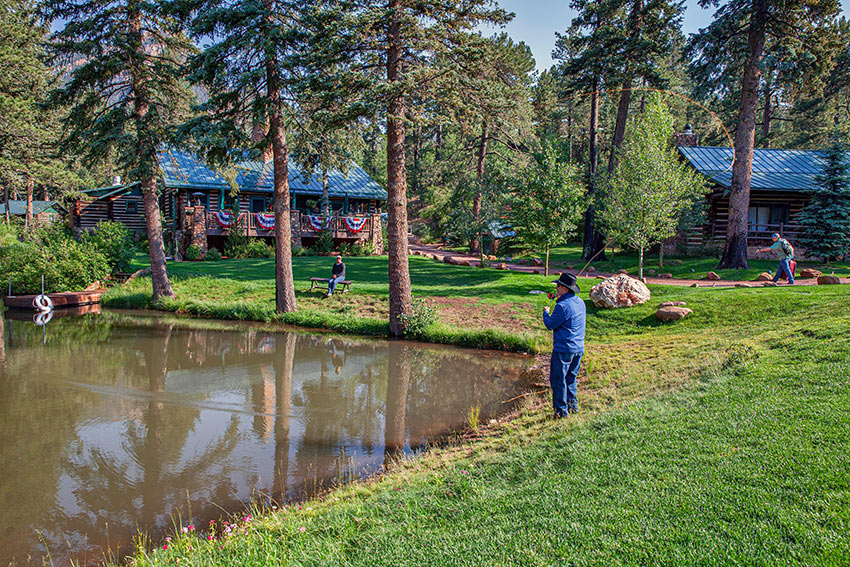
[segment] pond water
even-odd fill
[[[54,319],[41,328],[31,320],[11,320],[9,311],[0,321],[0,565],[41,563],[48,552],[55,565],[98,563],[107,550],[126,552],[138,529],[160,538],[178,514],[199,524],[243,509],[250,501],[287,502],[303,498],[339,482],[378,472],[387,460],[412,452],[465,422],[470,408],[480,406],[482,421],[510,409],[504,402],[522,392],[529,359],[508,354],[288,331],[281,329],[112,312]]]

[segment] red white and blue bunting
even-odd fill
[[[343,217],[346,226],[349,232],[358,233],[364,228],[367,218],[347,217]]]
[[[221,227],[226,228],[231,228],[237,225],[237,219],[235,215],[220,210],[215,213],[216,220]]]
[[[275,225],[275,215],[271,214],[256,213],[256,220],[259,227],[264,230],[270,230],[274,229]]]
[[[307,215],[310,226],[316,231],[322,231],[327,230],[330,226],[332,218],[331,216],[325,217],[314,215]]]

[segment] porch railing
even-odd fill
[[[206,214],[206,229],[208,234],[219,235],[225,235],[234,230],[243,230],[249,236],[273,236],[274,228],[268,229],[263,227],[258,221],[255,213],[244,212],[239,214],[236,224],[231,227],[222,226],[218,221],[215,211]],[[355,232],[349,228],[343,217],[335,216],[331,218],[330,225],[327,230],[331,230],[332,238],[347,239],[369,238],[372,234],[374,219],[371,215],[346,215],[350,218],[365,219],[365,222],[361,230]],[[299,234],[303,237],[316,237],[320,231],[313,227],[307,215],[302,214],[298,211],[290,211],[290,224],[293,234]]]

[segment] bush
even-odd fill
[[[350,252],[352,247],[349,243],[342,243],[338,248],[339,253],[344,256],[348,256],[355,255]]]
[[[14,219],[11,224],[7,224],[4,222],[0,223],[0,248],[19,244],[19,239],[21,232],[21,228]]]
[[[134,245],[131,232],[123,223],[111,221],[100,221],[93,230],[83,232],[81,236],[81,244],[96,249],[103,253],[109,263],[112,273],[124,272],[128,270],[134,254]]]
[[[204,258],[205,261],[220,261],[222,258],[222,254],[218,249],[214,248],[209,248]]]
[[[242,251],[242,255],[237,256],[243,258],[275,258],[275,252],[274,248],[266,244],[260,240],[252,239],[247,244]]]
[[[242,258],[247,257],[244,253],[250,241],[250,239],[245,232],[244,217],[240,217],[238,211],[228,211],[232,214],[236,215],[237,221],[236,226],[230,228],[224,246],[224,255],[233,258]]]
[[[187,248],[186,252],[185,259],[191,261],[197,261],[201,259],[201,249],[197,244],[192,244]]]
[[[330,230],[324,230],[319,233],[313,248],[315,249],[318,254],[328,254],[334,250],[333,243],[333,238]]]
[[[404,335],[406,338],[417,339],[423,338],[428,330],[437,320],[437,311],[436,307],[428,305],[424,298],[418,297],[414,297],[412,301],[410,315],[402,314],[401,318],[404,329]]]
[[[92,248],[74,240],[62,227],[47,226],[28,233],[25,240],[18,245],[0,248],[0,280],[5,283],[11,278],[13,294],[41,293],[41,275],[45,276],[45,288],[46,292],[80,291],[92,283],[106,278],[111,272],[109,261],[100,250]]]

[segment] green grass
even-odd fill
[[[655,299],[685,298],[695,314],[677,324],[660,324],[651,317],[651,307],[589,313],[589,352],[579,392],[582,414],[568,420],[548,421],[548,407],[534,404],[474,442],[433,450],[420,459],[399,464],[388,476],[343,488],[315,501],[270,512],[239,524],[237,536],[178,535],[166,550],[139,550],[133,559],[135,565],[251,566],[280,565],[846,565],[850,562],[850,360],[846,291],[837,286],[826,288],[702,289],[654,288]]]
[[[701,257],[681,256],[665,258],[663,267],[660,267],[657,255],[646,255],[644,261],[644,272],[647,276],[650,269],[658,273],[670,273],[676,279],[697,279],[703,277],[710,271],[714,271],[724,279],[749,281],[754,280],[763,272],[776,272],[778,260],[749,259],[750,268],[746,270],[717,270],[719,259],[715,257]],[[591,264],[600,272],[614,272],[623,269],[634,275],[638,273],[638,255],[633,252],[624,252],[617,250],[612,258],[610,248],[606,250],[607,259],[603,261],[595,261]],[[580,246],[564,246],[553,249],[550,254],[550,270],[555,272],[567,265],[571,265],[580,270],[586,263],[581,257],[582,250]],[[828,266],[819,262],[799,261],[797,271],[805,267],[812,267],[828,274],[835,270],[837,276],[850,276],[850,262],[833,262]]]

